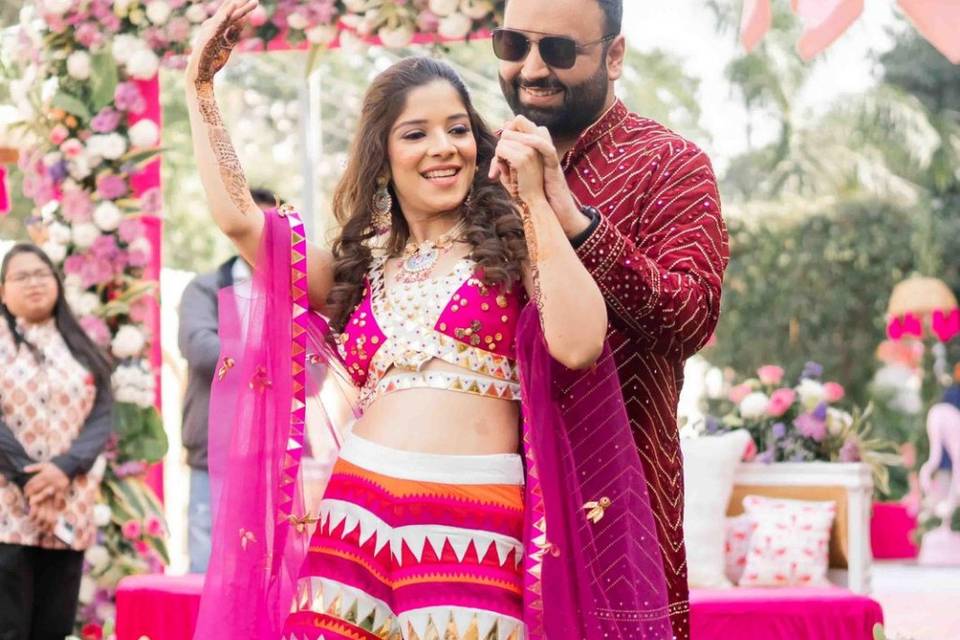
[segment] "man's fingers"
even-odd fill
[[[517,115],[514,121],[516,130],[521,132],[530,133],[535,133],[538,129],[537,125],[523,115]]]

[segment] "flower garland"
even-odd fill
[[[124,575],[159,570],[168,561],[161,505],[141,478],[147,463],[162,460],[167,444],[155,405],[155,373],[148,358],[149,322],[157,286],[146,277],[154,252],[144,222],[161,214],[161,191],[155,186],[138,194],[133,176],[159,156],[159,123],[149,117],[147,89],[161,66],[183,67],[194,29],[214,12],[219,2],[187,0],[37,0],[35,14],[25,13],[20,29],[4,42],[5,58],[13,60],[16,72],[10,86],[12,98],[36,144],[22,151],[19,164],[24,176],[23,191],[36,204],[34,236],[64,273],[65,295],[83,327],[98,345],[111,352],[118,363],[112,379],[117,405],[117,433],[108,450],[109,463],[102,486],[103,504],[98,507],[99,542],[88,551],[78,625],[82,638],[112,637],[115,585]],[[502,20],[504,0],[264,0],[251,17],[242,50],[340,46],[352,52],[374,38],[389,47],[402,47],[414,41],[440,43],[488,31]]]

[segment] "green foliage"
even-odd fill
[[[704,355],[715,365],[746,373],[773,361],[789,371],[802,369],[804,362],[813,360],[823,364],[826,378],[842,382],[854,403],[865,405],[868,398],[867,389],[874,366],[874,351],[884,335],[887,296],[894,284],[913,271],[914,257],[909,246],[901,240],[911,234],[913,224],[908,212],[888,203],[869,200],[842,201],[814,215],[793,217],[783,214],[749,222],[734,217],[729,221],[732,257],[725,282],[723,308],[715,346]]]
[[[136,461],[157,462],[162,460],[167,451],[168,443],[160,415],[155,407],[143,408],[131,403],[117,402],[114,407],[115,429],[118,435],[118,456],[121,461]]]

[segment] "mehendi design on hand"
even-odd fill
[[[240,29],[230,21],[224,21],[202,51],[195,85],[197,92],[198,108],[203,122],[208,128],[208,137],[212,151],[217,161],[222,181],[229,197],[241,213],[245,213],[249,203],[249,188],[238,157],[233,147],[215,99],[213,84],[213,76],[224,67],[239,38]]]
[[[520,196],[517,176],[515,170],[511,169],[510,176],[510,191],[519,209],[520,215],[528,250],[528,259],[530,264],[533,289],[531,296],[538,310],[541,327],[544,327],[544,306],[539,269],[539,245],[535,227],[533,223],[531,210],[528,205]]]

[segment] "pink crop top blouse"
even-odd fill
[[[381,395],[410,388],[434,388],[511,400],[520,400],[519,380],[516,364],[515,334],[520,313],[526,298],[523,287],[515,285],[510,292],[487,287],[479,277],[476,263],[466,258],[459,261],[451,273],[422,282],[392,284],[388,292],[384,278],[385,257],[379,257],[374,260],[365,282],[364,295],[338,339],[338,352],[354,383],[360,390],[360,405],[365,408]],[[424,370],[425,365],[435,358],[455,366],[455,371]]]

